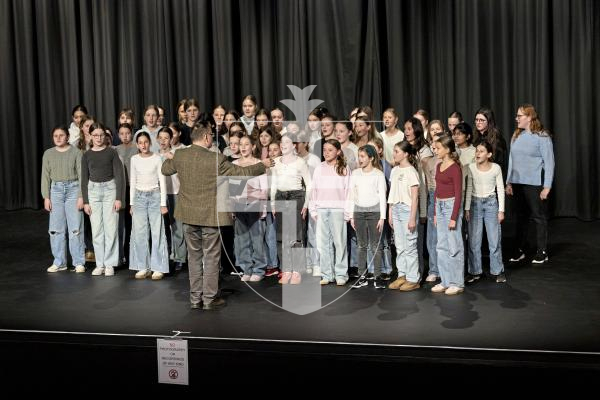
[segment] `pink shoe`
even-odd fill
[[[279,284],[289,284],[292,277],[292,272],[288,271],[287,272],[283,272],[281,277],[279,281]]]
[[[292,274],[292,275],[291,279],[289,283],[295,285],[300,284],[301,282],[301,275],[299,272],[295,271]]]
[[[244,274],[241,278],[241,281],[245,282],[250,281],[251,277],[251,275]]]

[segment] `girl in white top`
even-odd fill
[[[167,213],[167,194],[165,178],[161,172],[162,162],[160,155],[150,152],[151,141],[148,132],[141,132],[137,135],[136,142],[140,153],[132,157],[130,171],[130,199],[132,219],[132,231],[130,243],[130,259],[129,268],[138,271],[135,275],[135,279],[142,279],[151,276],[153,280],[163,279],[163,274],[169,272],[169,258],[162,216]],[[148,228],[150,227],[152,250],[150,251],[148,244],[149,235]]]
[[[295,152],[294,142],[298,142],[294,133],[287,133],[281,140],[280,147],[283,155],[275,160],[275,165],[271,168],[272,174],[272,179],[270,192],[273,214],[278,221],[277,230],[283,232],[282,249],[283,253],[282,268],[283,273],[279,283],[284,284],[299,284],[301,280],[301,274],[304,270],[305,259],[291,260],[292,252],[289,250],[293,247],[303,247],[303,230],[307,212],[308,196],[310,192],[311,180],[307,163],[302,158],[297,156]],[[282,212],[290,212],[296,215],[296,228],[282,227],[283,218],[278,215]],[[282,210],[272,201],[276,200],[296,201],[295,209]],[[298,251],[292,254],[299,254]]]
[[[137,131],[134,137],[134,142],[135,140],[137,144],[137,135],[141,132],[147,132],[151,140],[151,144],[150,151],[154,152],[158,152],[159,148],[158,139],[157,140],[158,133],[162,127],[158,122],[159,115],[159,111],[158,106],[152,104],[147,106],[144,112],[143,116],[144,120],[144,124],[141,129]]]
[[[483,224],[485,223],[490,257],[490,271],[497,283],[501,283],[506,281],[502,259],[501,238],[501,224],[504,219],[504,208],[505,202],[503,178],[501,168],[498,164],[491,162],[493,148],[489,142],[484,141],[476,147],[476,163],[469,164],[467,183],[465,207],[465,217],[469,225],[469,249],[468,274],[466,281],[474,282],[480,278],[482,274],[481,249],[482,233]]]
[[[393,149],[395,144],[404,140],[404,134],[397,126],[399,119],[397,114],[393,108],[387,108],[383,114],[383,122],[385,130],[379,133],[384,143],[384,158],[389,164],[393,165]]]
[[[407,140],[394,145],[394,161],[396,165],[393,169],[391,175],[391,187],[388,200],[389,205],[390,225],[394,230],[394,238],[397,254],[396,263],[398,271],[398,278],[389,285],[389,289],[398,289],[402,291],[411,291],[420,288],[420,274],[417,244],[417,214],[419,198],[419,186],[423,183],[417,171],[416,149]]]
[[[411,117],[405,122],[404,126],[405,140],[409,142],[416,151],[416,158],[418,162],[416,167],[419,174],[420,181],[419,190],[419,217],[417,245],[419,256],[419,270],[424,271],[424,260],[423,253],[425,233],[425,225],[427,222],[427,189],[425,173],[424,172],[427,167],[429,161],[434,155],[424,135],[424,122],[415,117]],[[418,111],[415,115],[421,115]],[[428,123],[430,121],[424,120]]]
[[[348,212],[352,228],[356,231],[357,240],[358,258],[357,264],[359,268],[360,279],[352,286],[358,288],[368,285],[366,266],[372,262],[375,278],[375,289],[385,289],[385,283],[381,276],[382,254],[382,248],[379,244],[386,217],[386,204],[387,186],[376,149],[371,144],[360,147],[358,154],[360,168],[353,171],[350,183],[348,202]],[[373,260],[367,260],[367,247],[374,255]]]
[[[88,112],[86,107],[83,105],[76,105],[72,111],[72,121],[69,127],[69,139],[68,137],[69,142],[72,146],[77,147],[80,139],[80,125],[83,118],[87,116]]]
[[[319,265],[319,254],[317,250],[316,235],[316,225],[312,218],[307,218],[307,230],[305,234],[307,241],[307,274],[313,274],[313,276],[321,276]],[[310,142],[308,133],[304,132],[300,132],[297,136],[299,141],[296,145],[296,149],[298,156],[304,159],[307,163],[310,176],[312,177],[315,170],[321,163],[321,159],[309,151]],[[320,153],[322,153],[322,143],[319,138],[318,144]]]
[[[273,276],[278,274],[279,270],[279,262],[277,244],[277,223],[271,211],[269,211],[266,217],[266,228],[265,241],[267,250],[267,266],[265,276]],[[279,142],[272,142],[269,146],[269,158],[273,159],[282,156]],[[271,174],[270,168],[267,174]]]

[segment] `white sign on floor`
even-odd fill
[[[175,384],[184,385],[188,385],[188,349],[187,340],[172,339],[157,339],[158,367],[158,377],[159,383]]]

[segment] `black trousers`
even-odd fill
[[[276,191],[275,200],[282,200],[295,201],[295,207],[288,207],[288,209],[280,209],[276,206],[277,229],[278,237],[282,237],[282,271],[296,271],[301,273],[305,271],[306,267],[306,259],[305,254],[298,251],[292,251],[291,248],[303,248],[303,233],[306,222],[301,215],[301,211],[303,207],[305,199],[305,190],[298,190],[296,191]],[[289,226],[283,229],[283,213],[290,213],[294,215],[296,220],[296,225],[295,230],[290,230]]]
[[[521,247],[527,241],[529,220],[532,219],[536,225],[536,238],[538,251],[547,250],[548,230],[548,218],[547,216],[548,200],[540,200],[540,194],[544,187],[540,186],[517,184],[512,184],[513,192],[513,205],[517,214],[516,227],[517,231],[516,234],[517,246]]]

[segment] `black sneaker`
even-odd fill
[[[547,262],[548,260],[548,256],[546,251],[542,250],[538,250],[538,251],[532,261],[532,264],[543,264]]]
[[[502,283],[506,282],[506,277],[504,273],[497,274],[499,275],[494,276],[496,283]]]
[[[352,286],[352,288],[361,288],[365,286],[368,286],[368,280],[365,278],[367,277],[361,276]]]
[[[481,279],[482,274],[477,274],[473,275],[471,274],[467,274],[465,278],[465,282],[468,283],[472,283],[476,282]]]
[[[523,251],[521,249],[517,249],[514,254],[513,254],[509,260],[509,262],[519,262],[525,259],[525,255]]]
[[[358,267],[352,267],[348,268],[348,276],[351,278],[358,278],[360,275],[358,271]]]
[[[370,272],[369,271],[366,275],[366,279],[370,280],[374,280],[375,278],[374,274]]]
[[[375,279],[374,284],[374,288],[377,289],[384,289],[386,288],[386,284],[385,280],[382,279],[381,275]]]
[[[380,279],[384,281],[390,281],[391,277],[390,274],[385,273],[381,273],[380,275]]]

